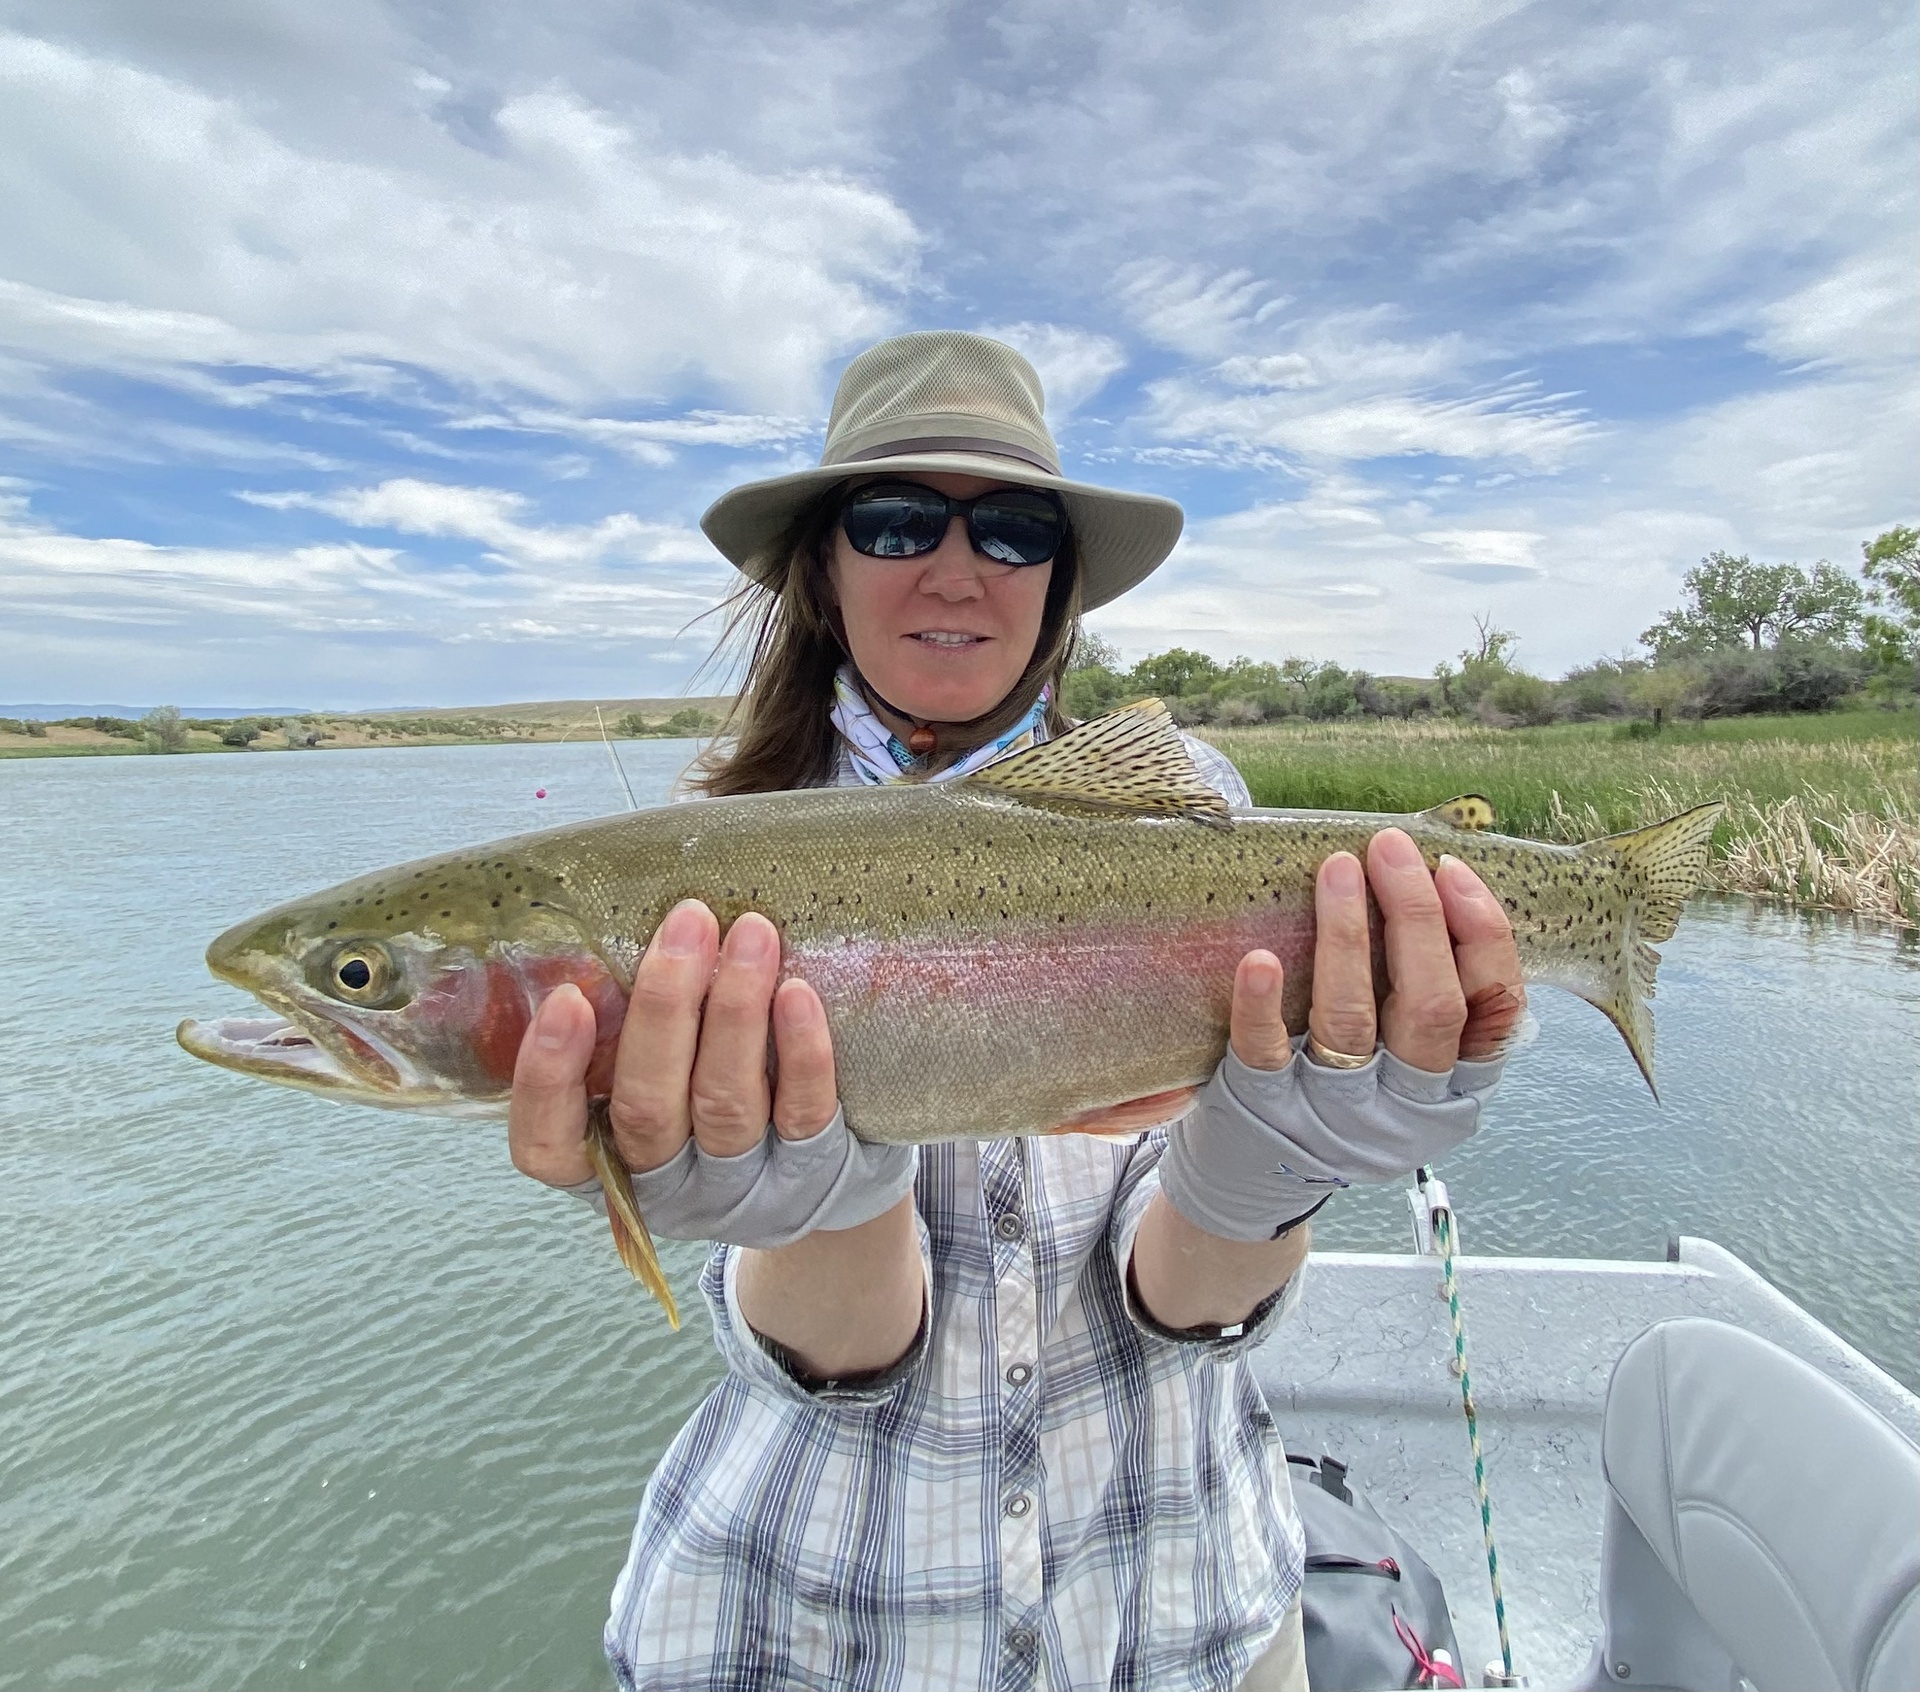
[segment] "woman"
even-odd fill
[[[1392,829],[1321,869],[1310,1039],[1289,1040],[1274,955],[1250,952],[1233,982],[1230,1052],[1192,1113],[1144,1134],[869,1148],[845,1132],[824,1011],[808,985],[779,979],[779,936],[763,917],[742,915],[725,935],[698,902],[671,911],[640,962],[610,1101],[611,1126],[657,1233],[720,1240],[703,1279],[728,1376],[676,1439],[650,1483],[605,1638],[621,1686],[650,1688],[1304,1688],[1298,1605],[1302,1549],[1276,1433],[1243,1358],[1297,1299],[1312,1213],[1348,1181],[1394,1179],[1469,1135],[1520,1007],[1519,967],[1503,910],[1468,869],[1450,859],[1431,877],[1407,837]],[[1170,552],[1182,519],[1172,503],[1064,480],[1031,367],[996,341],[945,332],[905,336],[864,353],[841,380],[820,469],[735,489],[708,513],[703,527],[755,585],[760,620],[731,738],[698,778],[709,794],[955,775],[1063,727],[1056,699],[1081,614],[1134,586]],[[583,1141],[592,1011],[561,988],[530,1027],[516,1075],[509,1135],[517,1167],[550,1184],[591,1189]],[[1366,926],[1369,883],[1384,915],[1392,989],[1376,1017]],[[1203,771],[1234,804],[1249,800],[1231,765],[1190,742]]]

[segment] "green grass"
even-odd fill
[[[1713,885],[1920,926],[1920,719],[1908,709],[1675,724],[1656,736],[1629,738],[1607,723],[1502,730],[1451,722],[1287,724],[1206,733],[1242,770],[1257,804],[1407,814],[1470,791],[1492,800],[1502,833],[1566,842],[1628,830],[1716,799],[1729,805],[1715,838]]]
[[[1613,723],[1574,724],[1532,729],[1499,729],[1449,722],[1290,723],[1205,733],[1241,767],[1257,804],[1393,812],[1417,811],[1463,792],[1480,792],[1493,801],[1502,831],[1539,838],[1564,838],[1566,812],[1590,808],[1606,832],[1639,826],[1649,790],[1656,787],[1688,804],[1741,796],[1766,805],[1814,792],[1838,797],[1852,809],[1881,810],[1888,798],[1903,794],[1909,811],[1920,779],[1920,723],[1913,712],[1867,711],[1826,715],[1727,719],[1670,726],[1657,736],[1625,739]]]

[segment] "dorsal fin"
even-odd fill
[[[1479,794],[1465,794],[1436,805],[1421,813],[1424,818],[1468,832],[1480,832],[1491,828],[1496,820],[1495,810],[1490,800]]]
[[[1091,810],[1188,819],[1224,827],[1231,817],[1226,800],[1201,779],[1162,701],[1146,698],[1083,724],[1057,738],[999,760],[956,783],[958,787],[992,791],[1023,803],[1079,811]]]

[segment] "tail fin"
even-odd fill
[[[1584,855],[1612,857],[1627,881],[1630,895],[1622,940],[1621,967],[1613,977],[1610,997],[1593,1000],[1621,1032],[1653,1094],[1658,1099],[1654,1073],[1654,1026],[1650,1008],[1660,956],[1651,943],[1665,941],[1675,933],[1684,900],[1696,890],[1706,873],[1713,831],[1725,807],[1715,801],[1641,829],[1588,842],[1578,849]]]
[[[613,1142],[604,1101],[595,1101],[590,1108],[586,1147],[589,1159],[601,1183],[607,1206],[607,1215],[617,1253],[630,1272],[646,1286],[662,1306],[671,1327],[677,1331],[681,1324],[676,1302],[659,1262],[651,1237],[632,1197],[631,1175]]]

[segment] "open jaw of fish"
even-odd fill
[[[343,1003],[287,957],[261,950],[256,924],[246,924],[221,937],[208,952],[212,972],[250,991],[280,1018],[238,1017],[182,1021],[176,1034],[183,1049],[215,1065],[346,1102],[453,1117],[505,1118],[518,1046],[537,1006],[554,987],[569,980],[586,992],[602,1030],[587,1081],[599,1092],[610,1091],[614,1043],[624,1014],[627,984],[584,945],[541,952],[508,942],[477,948],[446,945],[425,934],[362,935],[344,960],[340,948],[327,948],[327,968],[334,977],[358,962],[367,972],[362,1004]]]
[[[848,1125],[864,1139],[918,1142],[1024,1134],[1129,1131],[1172,1117],[1224,1052],[1234,965],[1256,945],[1281,958],[1288,1027],[1304,1029],[1312,985],[1314,875],[1332,851],[1361,851],[1382,826],[1405,827],[1432,865],[1447,852],[1475,867],[1510,914],[1526,980],[1568,988],[1606,1012],[1652,1084],[1654,952],[1703,874],[1717,806],[1574,848],[1492,834],[1487,802],[1471,795],[1412,817],[1229,809],[1201,780],[1162,706],[1149,700],[951,782],[744,796],[628,813],[390,868],[282,906],[223,933],[207,954],[213,973],[252,992],[276,1018],[183,1023],[186,1050],[225,1068],[351,1102],[456,1115],[502,1115],[520,1042],[537,1005],[563,981],[577,985],[594,1008],[598,1033],[586,1091],[603,1100],[644,939],[680,899],[701,898],[725,924],[753,909],[780,929],[783,973],[814,985],[826,1009]],[[622,1258],[673,1309],[600,1107],[587,1137]],[[1389,985],[1376,929],[1375,990]]]

